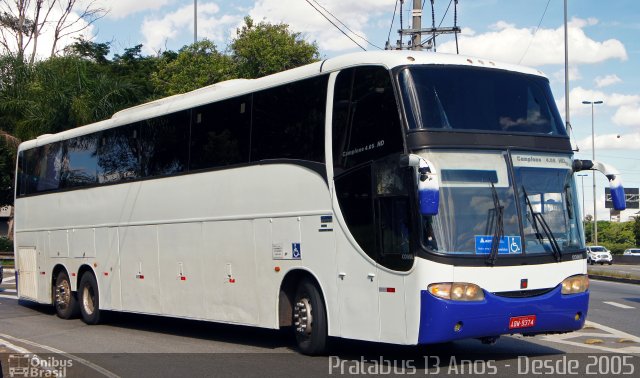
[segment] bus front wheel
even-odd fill
[[[308,355],[317,355],[325,352],[327,344],[327,321],[325,305],[321,294],[315,283],[307,279],[303,279],[300,283],[296,293],[293,309],[293,321],[297,344],[301,352]]]
[[[80,305],[80,309],[83,321],[87,324],[92,325],[98,324],[100,320],[99,299],[99,295],[97,283],[94,274],[87,272],[82,276],[78,290]]]
[[[54,289],[54,303],[57,316],[63,319],[70,319],[78,315],[78,305],[75,293],[71,292],[71,286],[68,274],[63,269],[57,274]]]

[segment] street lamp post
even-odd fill
[[[595,171],[592,171],[593,191],[593,208],[594,212],[593,217],[593,236],[592,238],[594,245],[598,245],[597,230],[597,220],[596,197],[596,186]],[[592,161],[595,161],[595,142],[594,119],[594,105],[599,104],[603,104],[603,101],[599,100],[597,101],[582,101],[583,104],[591,105],[592,131]]]

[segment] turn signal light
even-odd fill
[[[589,287],[589,281],[588,276],[584,275],[577,275],[566,278],[562,283],[562,294],[573,294],[582,293],[587,291]]]
[[[440,298],[458,301],[479,301],[484,300],[484,292],[478,285],[470,283],[451,282],[447,283],[436,283],[428,286],[428,291],[433,295]]]

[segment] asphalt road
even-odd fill
[[[296,353],[292,338],[282,332],[186,320],[127,314],[111,314],[106,324],[88,326],[78,319],[65,321],[57,318],[51,308],[16,300],[14,283],[10,281],[0,285],[0,354],[5,376],[9,376],[9,366],[19,366],[16,353],[9,362],[9,348],[26,353],[36,353],[40,360],[58,365],[70,364],[64,372],[67,377],[120,376],[124,377],[179,376],[251,376],[310,377],[332,375],[367,375],[392,372],[396,374],[450,376],[474,374],[478,375],[489,374],[500,377],[547,375],[554,372],[557,376],[569,374],[572,366],[579,377],[593,372],[600,376],[632,372],[634,377],[640,372],[640,320],[637,314],[640,307],[640,285],[592,281],[589,323],[583,330],[569,334],[526,338],[519,336],[502,337],[495,345],[484,345],[475,340],[419,347],[409,347],[342,340],[333,340],[331,357],[308,357]]]

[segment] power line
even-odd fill
[[[439,24],[438,27],[439,28],[440,28],[448,12],[453,1],[454,0],[450,0],[450,1]],[[428,38],[421,42],[423,44],[430,40],[432,38]],[[424,0],[423,3],[423,8],[426,1],[427,0]]]
[[[309,5],[313,7],[316,11],[326,19],[343,34],[358,46],[363,50],[368,51],[356,41],[352,38],[339,27],[330,19],[323,13],[317,8],[308,0],[305,0]]]
[[[315,3],[336,20],[348,30],[356,36],[368,43],[368,44],[381,50],[383,50],[382,48],[372,43],[364,37],[363,36],[358,34],[352,30],[344,23],[327,9],[321,4],[317,1],[315,0],[311,0]]]
[[[526,55],[537,33],[546,14],[549,5],[551,0],[548,0],[543,13],[538,24],[526,49],[522,56],[518,62],[519,65]]]
[[[313,2],[321,8],[332,17],[340,24],[350,32],[357,37],[363,40],[370,45],[377,48],[381,50],[383,50],[382,48],[372,43],[364,37],[358,34],[351,29],[343,22],[316,0],[312,0]]]

